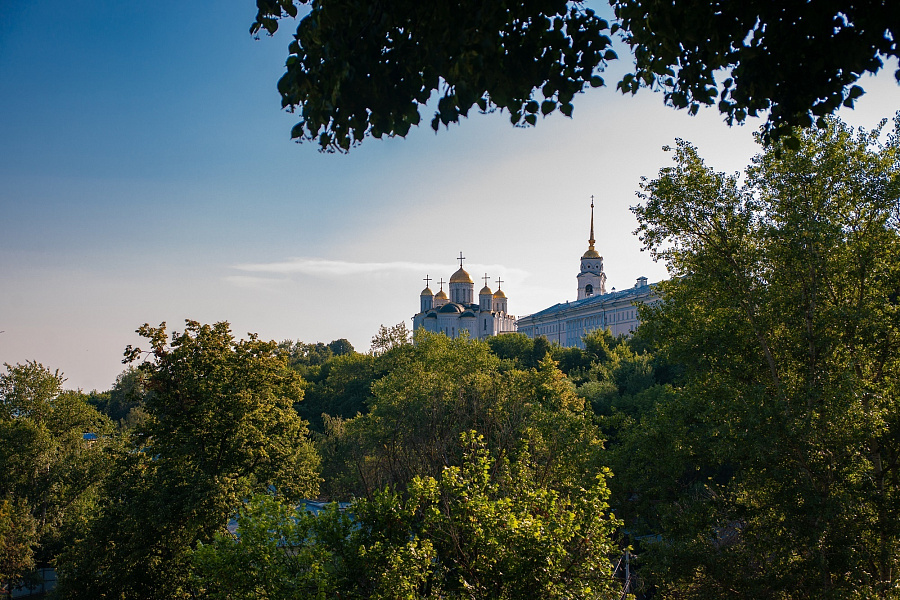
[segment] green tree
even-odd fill
[[[900,23],[894,3],[881,1],[822,0],[815,3],[793,0],[784,2],[724,0],[713,3],[672,3],[665,0],[609,0],[617,17],[612,26],[583,3],[561,0],[499,1],[486,4],[475,0],[421,3],[409,0],[377,4],[359,1],[257,0],[258,13],[250,32],[275,31],[281,18],[304,12],[288,50],[287,71],[277,84],[283,107],[299,108],[300,120],[293,128],[292,137],[318,143],[322,149],[345,151],[368,136],[403,136],[422,119],[418,109],[439,94],[431,127],[436,130],[473,111],[507,110],[514,125],[536,125],[537,117],[557,111],[571,117],[574,97],[588,86],[604,86],[602,73],[608,61],[617,59],[610,36],[618,31],[633,50],[637,67],[617,84],[622,92],[636,92],[640,87],[662,88],[668,104],[696,112],[701,105],[716,105],[730,123],[768,110],[767,135],[780,135],[796,125],[806,125],[844,105],[851,106],[864,91],[857,83],[862,74],[879,72],[885,58],[899,56]]]
[[[291,137],[318,142],[323,149],[346,151],[367,136],[404,135],[421,120],[418,108],[428,102],[435,90],[444,85],[431,126],[436,130],[467,115],[470,110],[508,109],[512,123],[535,125],[538,115],[558,110],[571,116],[573,98],[586,84],[603,85],[595,67],[615,57],[608,34],[609,24],[588,9],[557,0],[534,0],[525,3],[502,0],[487,5],[475,0],[459,2],[395,2],[374,6],[359,2],[316,2],[300,21],[295,38],[289,48],[288,70],[278,84],[283,106],[303,106],[301,121],[293,128]],[[269,0],[257,3],[259,11],[251,33],[264,28],[273,33],[282,15],[296,16],[303,1]],[[543,101],[534,98],[535,89],[541,89]]]
[[[293,342],[289,340],[285,340],[278,345],[279,351],[285,353],[288,358],[288,364],[306,379],[316,377],[320,367],[332,358],[333,352],[329,346],[321,342],[310,344],[299,341]]]
[[[302,398],[303,382],[274,342],[263,342],[252,336],[247,340],[235,340],[227,323],[205,325],[188,320],[184,331],[167,338],[165,323],[157,328],[144,325],[138,331],[151,345],[149,353],[130,347],[125,351],[127,362],[146,357],[138,366],[151,393],[146,404],[148,418],[131,437],[130,447],[117,457],[116,474],[108,480],[104,507],[85,536],[69,554],[61,572],[60,590],[64,598],[178,598],[191,596],[188,566],[189,550],[200,541],[207,541],[224,528],[243,500],[255,492],[274,490],[287,500],[316,494],[318,486],[318,458],[307,437],[306,425],[297,415],[292,405]]]
[[[533,367],[538,363],[533,361],[534,354],[535,340],[521,333],[510,333],[510,334],[488,337],[486,341],[493,353],[503,361],[508,361],[514,368],[523,369]]]
[[[34,550],[38,543],[37,526],[34,518],[28,509],[27,503],[21,499],[15,502],[5,498],[0,501],[0,590],[12,589],[35,567],[34,556]]]
[[[130,366],[118,375],[112,388],[104,392],[92,392],[88,401],[100,411],[122,427],[133,427],[142,422],[146,415],[144,408],[148,392],[144,385],[141,372],[135,366]]]
[[[389,327],[381,325],[376,335],[372,338],[371,347],[371,352],[376,355],[382,354],[392,349],[410,344],[412,340],[412,333],[407,326],[405,322],[401,322],[393,326]]]
[[[877,73],[884,65],[884,58],[900,56],[897,41],[900,30],[900,14],[891,2],[871,1],[826,0],[814,3],[792,0],[782,2],[725,0],[717,2],[673,3],[667,0],[610,0],[627,41],[634,53],[637,68],[619,83],[620,90],[635,92],[641,87],[658,87],[664,91],[667,104],[696,113],[701,105],[716,106],[730,124],[768,111],[764,139],[790,133],[793,126],[809,127],[818,119],[820,128],[826,124],[822,119],[844,105],[850,107],[865,91],[856,83],[864,73]],[[900,69],[895,76],[900,83]]]
[[[674,278],[661,284],[663,302],[644,309],[645,325],[668,358],[684,366],[678,389],[664,395],[624,437],[633,462],[621,461],[620,476],[636,483],[636,494],[647,505],[646,520],[665,540],[645,555],[657,574],[663,597],[797,598],[896,597],[900,536],[900,235],[898,220],[900,189],[900,115],[883,142],[881,130],[855,131],[832,119],[825,130],[800,132],[797,150],[769,148],[755,158],[744,179],[710,170],[689,143],[678,141],[674,164],[643,185],[643,205],[634,208],[644,244],[667,264]]]
[[[368,497],[386,486],[404,487],[415,476],[439,477],[444,467],[458,465],[464,450],[460,445],[460,434],[473,429],[483,436],[493,456],[514,458],[527,452],[533,462],[542,466],[540,484],[557,490],[585,484],[599,468],[602,443],[583,400],[575,395],[573,386],[548,357],[535,370],[501,369],[501,361],[484,341],[450,338],[417,330],[416,342],[395,359],[387,373],[373,384],[369,412],[352,419],[326,421],[327,434],[321,445],[327,493],[333,498]]]
[[[17,365],[5,365],[6,372],[0,375],[0,512],[0,582],[16,582],[32,567],[49,565],[69,542],[94,509],[99,487],[110,467],[104,451],[111,443],[112,424],[89,405],[84,393],[62,390],[64,377],[35,361]],[[95,441],[84,440],[84,433],[95,433]]]
[[[191,557],[197,587],[204,598],[230,600],[274,600],[300,598],[323,600],[334,596],[326,568],[330,556],[327,548],[312,535],[316,522],[315,517],[305,512],[301,506],[298,510],[269,494],[255,494],[237,512],[235,534],[218,532],[209,544],[200,543]],[[349,526],[338,513],[330,518],[339,527],[346,527],[347,536],[352,535]]]
[[[352,345],[346,338],[340,338],[329,343],[328,346],[331,350],[334,356],[342,356],[356,353]]]
[[[295,515],[268,497],[255,497],[238,518],[238,536],[218,535],[213,544],[200,546],[193,557],[211,598],[293,598],[297,597],[515,599],[548,598],[620,598],[620,585],[612,576],[612,558],[617,550],[611,536],[619,523],[610,515],[603,473],[588,486],[564,495],[541,486],[526,459],[513,466],[494,462],[474,433],[463,435],[462,445],[467,448],[461,465],[445,468],[438,477],[417,477],[410,481],[403,496],[385,491],[355,502],[346,513],[334,507],[316,517],[306,514]]]
[[[318,374],[318,380],[310,383],[303,401],[297,405],[298,413],[309,422],[312,429],[320,432],[324,431],[323,415],[344,418],[353,418],[356,414],[367,412],[372,396],[371,385],[387,372],[388,366],[384,357],[367,354],[352,353],[334,357],[322,366]]]
[[[533,339],[521,333],[511,333],[502,335],[490,337],[486,340],[492,351],[502,360],[507,361],[513,368],[524,369],[538,368],[541,362],[550,354],[554,360],[560,360],[569,349],[564,349],[557,345],[551,344],[544,335]],[[578,359],[566,361],[568,363],[578,364]]]

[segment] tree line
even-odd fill
[[[897,598],[900,547],[900,116],[890,129],[854,130],[831,118],[825,129],[798,133],[799,147],[764,148],[743,174],[723,174],[706,165],[697,148],[680,139],[671,150],[674,163],[641,184],[637,232],[647,250],[666,263],[672,277],[658,286],[658,303],[639,307],[642,324],[631,338],[615,338],[601,329],[584,336],[582,348],[565,348],[516,333],[478,340],[408,331],[404,324],[379,329],[368,352],[358,352],[345,340],[316,344],[235,339],[227,323],[207,325],[189,321],[181,332],[146,325],[138,329],[146,344],[125,350],[129,366],[106,393],[63,390],[63,375],[34,362],[6,366],[0,386],[0,580],[12,586],[39,565],[56,567],[60,598],[620,598],[624,591],[637,598]],[[297,506],[305,500],[352,502],[313,514]],[[627,550],[633,576],[627,583],[616,562]]]

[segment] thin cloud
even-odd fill
[[[292,258],[281,261],[262,263],[244,263],[231,267],[242,272],[287,275],[303,275],[327,278],[336,278],[355,275],[369,275],[388,272],[401,272],[435,274],[439,277],[445,272],[448,277],[455,269],[452,264],[423,263],[406,261],[382,262],[359,262],[343,261],[315,258]],[[472,263],[464,265],[475,280],[479,279],[478,274],[484,272],[492,274],[489,284],[493,286],[498,274],[506,280],[518,282],[527,278],[528,272],[521,269],[507,268],[502,265]],[[249,276],[232,276],[239,277],[254,278]]]
[[[234,265],[233,268],[246,272],[288,274],[298,274],[329,277],[337,277],[389,271],[409,271],[414,272],[440,269],[440,265],[402,261],[394,262],[356,262],[342,261],[314,258],[292,258],[282,261],[263,263],[249,263]]]
[[[261,290],[274,290],[280,288],[290,280],[242,275],[231,275],[223,278],[226,282],[237,287],[248,289]]]

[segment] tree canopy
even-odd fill
[[[222,531],[243,500],[256,492],[271,491],[291,500],[316,494],[318,486],[318,457],[307,437],[306,423],[299,418],[292,406],[303,398],[303,380],[288,365],[288,356],[273,342],[234,339],[227,322],[205,325],[187,320],[184,331],[168,334],[164,323],[158,327],[144,325],[137,331],[151,344],[148,352],[128,347],[125,361],[141,361],[137,368],[148,391],[145,420],[130,434],[127,447],[116,455],[113,475],[106,480],[104,504],[95,514],[89,529],[66,555],[61,573],[60,594],[67,598],[178,598],[191,596],[187,553],[199,541],[210,541],[216,531]]]
[[[723,0],[705,3],[675,3],[665,0],[609,0],[617,19],[611,24],[582,3],[559,0],[495,1],[459,0],[368,2],[360,0],[257,0],[258,13],[250,31],[275,33],[280,19],[304,12],[288,50],[287,71],[277,84],[283,106],[299,112],[300,119],[291,132],[294,139],[317,142],[321,149],[345,151],[368,136],[403,136],[422,119],[419,110],[438,92],[437,109],[430,123],[433,130],[457,121],[472,111],[507,111],[513,125],[534,126],[538,116],[558,111],[571,117],[574,97],[588,86],[604,86],[603,71],[609,61],[617,59],[610,36],[618,32],[634,53],[636,67],[616,85],[624,93],[634,93],[643,87],[664,90],[667,104],[696,113],[701,105],[716,105],[730,125],[768,110],[767,137],[777,137],[797,126],[807,126],[843,105],[851,106],[864,90],[856,83],[863,74],[879,72],[886,58],[899,56],[900,12],[894,3],[881,0],[787,0]]]
[[[64,376],[30,360],[24,364],[5,365],[6,373],[0,373],[0,586],[8,582],[17,582],[34,566],[47,566],[68,543],[96,507],[99,487],[109,467],[106,452],[113,425],[87,403],[87,396],[79,392],[62,390]],[[93,439],[85,440],[85,433],[92,434]]]
[[[460,434],[473,429],[484,436],[488,448],[495,456],[516,458],[525,452],[540,469],[543,485],[560,489],[581,485],[598,466],[602,443],[583,399],[576,395],[572,385],[548,358],[535,369],[501,369],[501,362],[484,341],[449,338],[417,330],[414,345],[397,346],[382,356],[393,360],[389,371],[373,383],[368,412],[347,420],[326,420],[326,435],[321,444],[325,490],[332,498],[369,497],[384,486],[404,486],[415,476],[438,477],[445,466],[458,465],[464,450],[460,445]]]
[[[756,157],[743,178],[713,171],[690,143],[680,141],[673,150],[675,164],[643,184],[642,204],[635,209],[645,247],[666,262],[675,278],[661,284],[663,302],[645,309],[646,330],[669,360],[684,366],[676,385],[626,427],[612,464],[622,487],[630,492],[625,517],[633,532],[662,536],[643,556],[664,598],[797,598],[896,597],[900,536],[900,225],[900,115],[891,131],[855,131],[830,118],[825,129],[802,132],[797,150],[769,148]]]
[[[497,465],[473,431],[461,437],[466,450],[460,465],[447,467],[436,477],[414,477],[400,494],[385,490],[368,499],[357,499],[345,513],[334,506],[316,516],[295,512],[265,496],[256,496],[241,512],[236,536],[219,534],[211,545],[200,546],[194,556],[199,578],[211,599],[359,598],[472,599],[610,599],[623,597],[610,560],[618,552],[612,536],[619,522],[609,514],[604,472],[585,487],[564,495],[539,483],[539,475],[525,463]]]

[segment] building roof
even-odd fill
[[[426,287],[420,294],[420,296],[433,296],[433,294],[429,287]]]
[[[644,286],[628,288],[624,290],[598,295],[592,296],[579,300],[560,303],[519,319],[519,321],[532,318],[541,318],[582,307],[595,306],[599,306],[617,301],[630,299],[629,297],[637,297],[647,295],[652,291],[656,284],[652,284]]]

